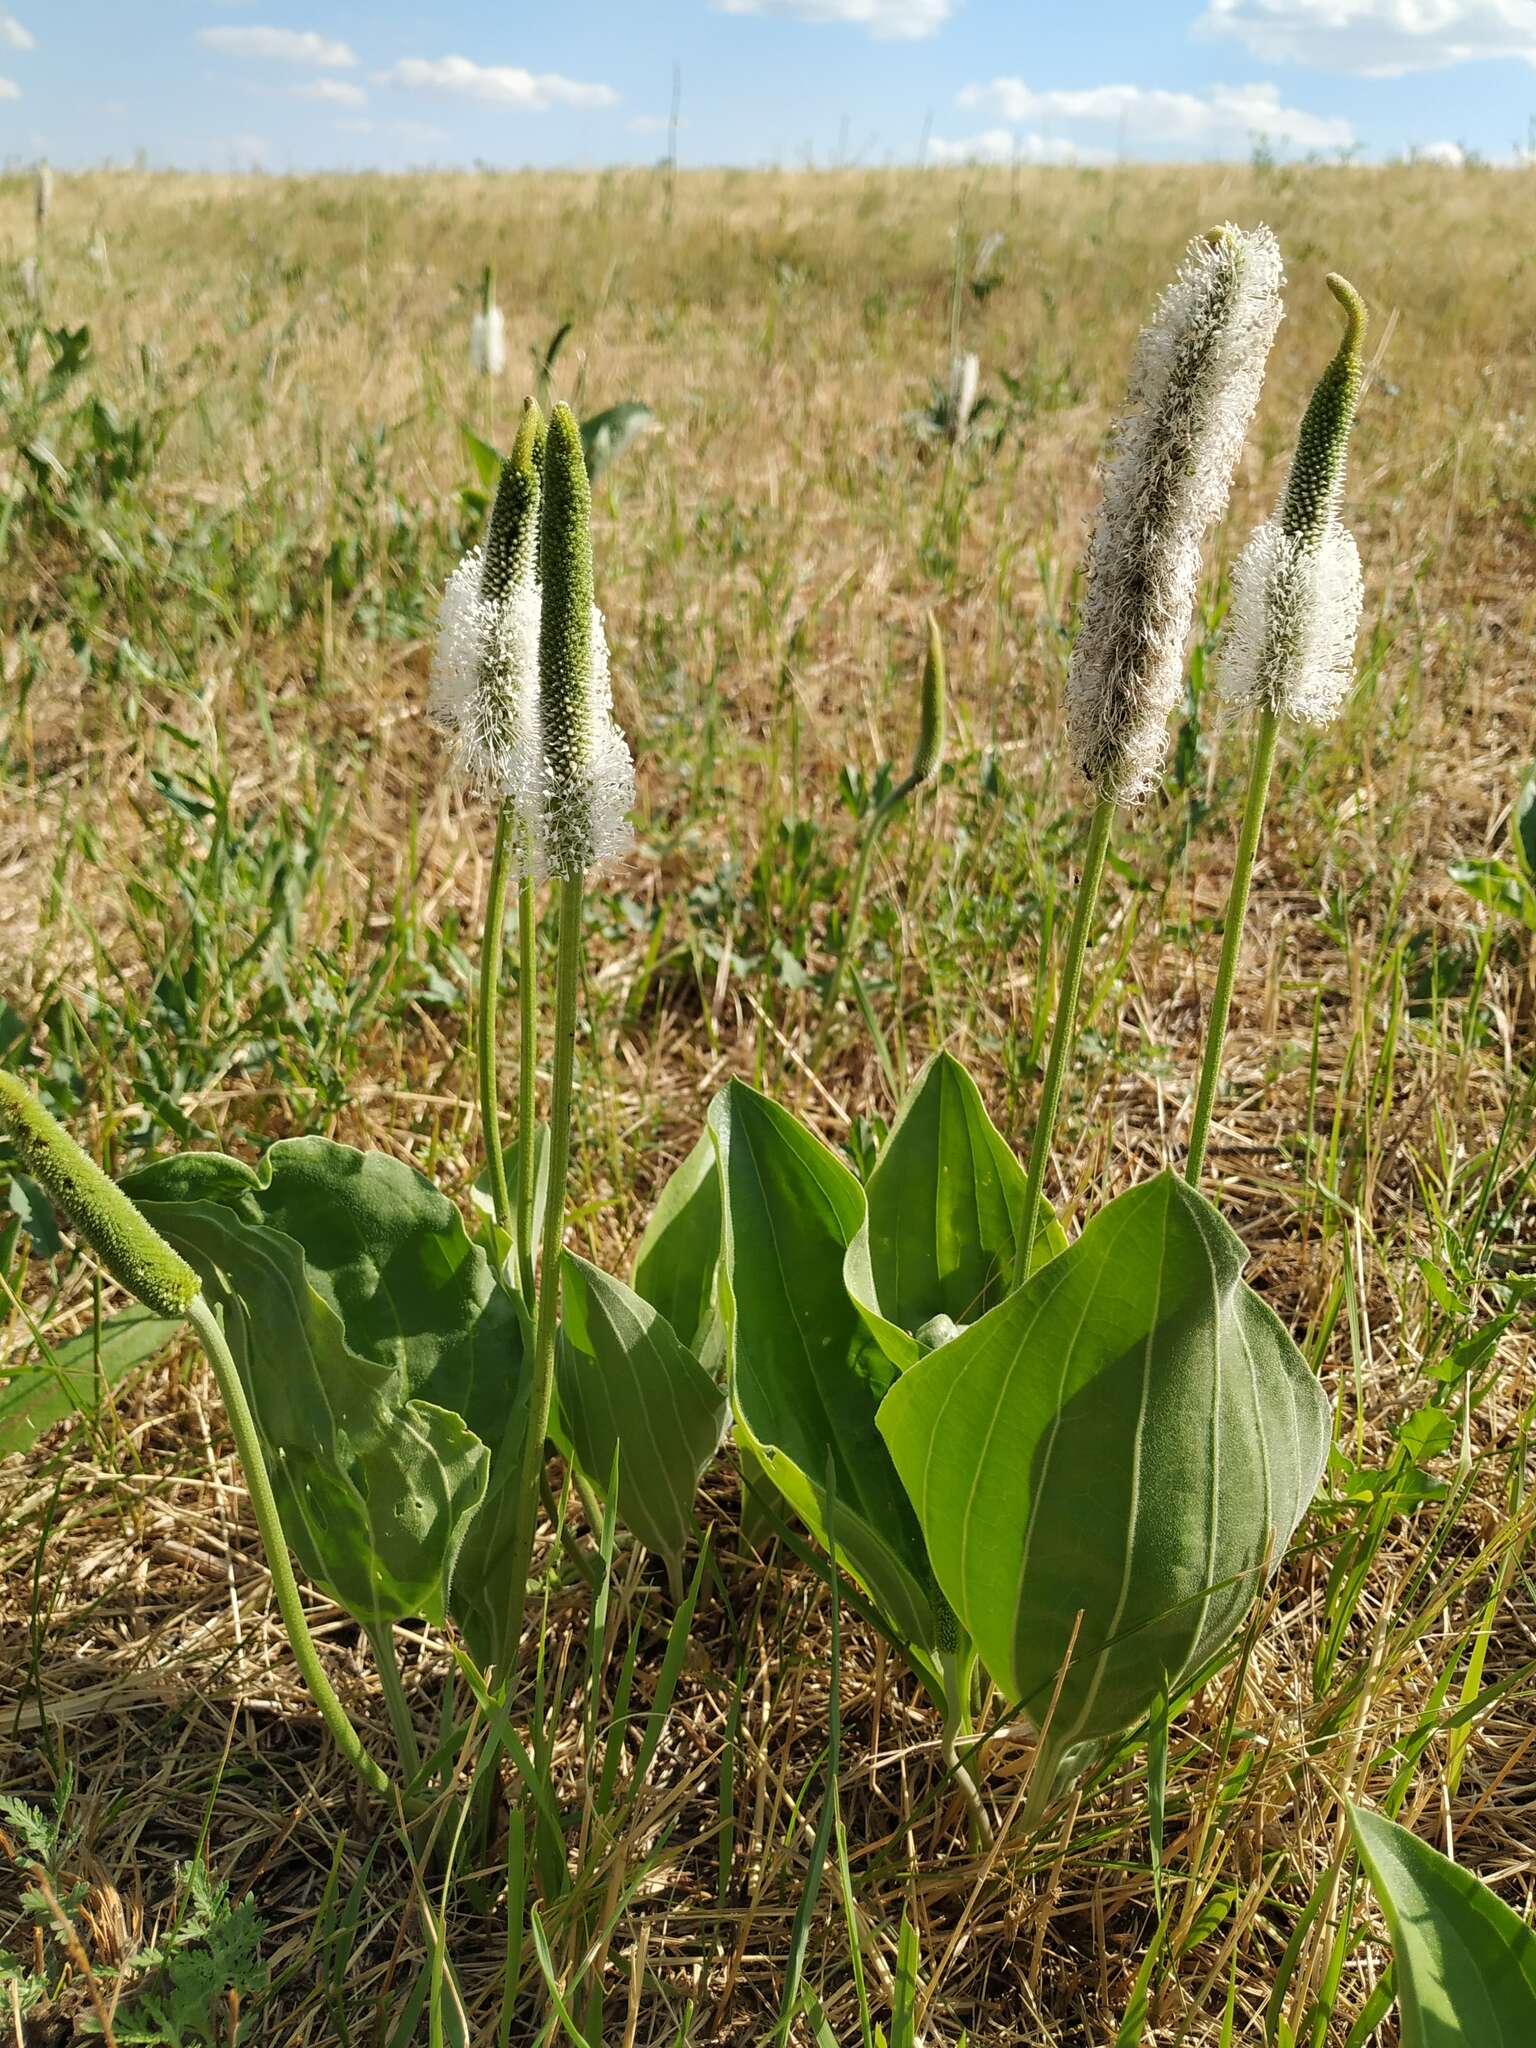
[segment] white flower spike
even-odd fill
[[[494,274],[488,265],[482,277],[481,306],[472,319],[469,349],[471,368],[477,374],[497,379],[504,373],[506,365],[505,321],[501,309],[494,302]]]
[[[1156,777],[1166,748],[1168,716],[1178,700],[1205,531],[1223,510],[1281,315],[1282,263],[1274,235],[1264,226],[1248,232],[1226,226],[1191,244],[1184,263],[1138,342],[1127,399],[1103,469],[1103,496],[1086,564],[1087,588],[1068,683],[1069,734],[1078,768],[1102,799],[1128,804],[1144,794]]]
[[[1242,707],[1257,705],[1298,722],[1325,725],[1336,716],[1352,683],[1354,649],[1363,603],[1363,582],[1357,545],[1338,517],[1347,445],[1362,375],[1361,345],[1367,320],[1363,303],[1345,279],[1330,274],[1327,284],[1344,309],[1347,332],[1318,385],[1304,417],[1284,499],[1274,518],[1257,528],[1234,568],[1226,645],[1218,677],[1225,702]]]

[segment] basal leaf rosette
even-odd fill
[[[1160,1697],[1171,1697],[1230,1637],[1295,1530],[1320,1480],[1330,1436],[1328,1403],[1277,1316],[1241,1281],[1245,1252],[1229,1225],[1197,1194],[1167,1172],[1122,1194],[1091,1219],[1080,1238],[972,1327],[901,1374],[880,1405],[879,1428],[917,1513],[938,1583],[1000,1686],[1039,1728],[1065,1665],[1050,1735],[1052,1758],[1133,1729]]]

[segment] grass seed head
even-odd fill
[[[23,1168],[34,1176],[111,1275],[144,1304],[163,1316],[181,1317],[200,1289],[197,1274],[159,1235],[131,1200],[124,1194],[16,1077],[0,1070],[0,1130],[9,1139]]]
[[[1194,243],[1137,345],[1127,399],[1104,465],[1102,500],[1086,563],[1086,593],[1067,686],[1070,736],[1079,770],[1101,796],[1122,803],[1137,800],[1154,781],[1166,748],[1168,715],[1178,699],[1205,532],[1223,510],[1281,315],[1282,266],[1277,242],[1266,226],[1246,232],[1228,225]]]
[[[1326,283],[1345,311],[1346,331],[1339,349],[1318,382],[1304,415],[1286,489],[1276,518],[1258,527],[1234,566],[1227,638],[1218,680],[1227,703],[1237,706],[1261,705],[1299,722],[1322,724],[1336,716],[1352,682],[1354,646],[1363,604],[1363,581],[1357,545],[1338,517],[1348,443],[1360,387],[1366,311],[1358,295],[1342,276],[1330,275]]]

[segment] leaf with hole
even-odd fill
[[[361,1620],[444,1619],[456,1562],[487,1485],[492,1448],[515,1432],[524,1353],[518,1316],[452,1204],[404,1162],[314,1138],[279,1141],[256,1169],[212,1153],[185,1154],[139,1170],[122,1183],[158,1229],[193,1263],[218,1308],[255,1416],[289,1541],[306,1572]]]
[[[1536,2039],[1536,1934],[1482,1882],[1399,1825],[1352,1805],[1348,1816],[1361,1861],[1387,1922],[1395,1965],[1402,2048],[1528,2048]]]
[[[1329,1411],[1317,1383],[1274,1313],[1241,1282],[1245,1253],[1228,1224],[1197,1194],[1167,1172],[1122,1194],[1094,1216],[1077,1241],[962,1335],[907,1370],[884,1397],[879,1426],[916,1507],[937,1579],[999,1685],[1039,1727],[1077,1630],[1050,1735],[1053,1757],[1130,1729],[1222,1646],[1250,1606],[1267,1565],[1278,1559],[1317,1488],[1329,1443]]]

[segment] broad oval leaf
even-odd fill
[[[644,1545],[677,1565],[694,1529],[693,1504],[700,1477],[720,1445],[728,1416],[726,1397],[660,1313],[633,1290],[578,1256],[566,1254],[563,1261],[559,1395],[578,1464],[600,1490],[606,1487],[618,1451],[618,1513]]]
[[[857,1180],[818,1139],[759,1092],[733,1079],[715,1099],[708,1117],[721,1168],[723,1239],[719,1286],[732,1404],[740,1433],[773,1483],[825,1544],[828,1478],[835,1489],[837,1553],[927,1671],[933,1672],[941,1631],[922,1534],[876,1424],[876,1411],[895,1370],[871,1340],[843,1282],[844,1253],[863,1220],[865,1202]]]
[[[941,1316],[963,1329],[1001,1301],[1010,1289],[1027,1176],[990,1118],[974,1081],[961,1063],[942,1050],[922,1067],[900,1110],[866,1184],[867,1217],[847,1250],[845,1273],[848,1289],[886,1355],[904,1371],[930,1344],[918,1342],[919,1333]],[[1048,1207],[1043,1207],[1031,1270],[1065,1250],[1066,1237]]]
[[[1240,1279],[1246,1254],[1228,1224],[1198,1195],[1169,1173],[1124,1192],[1090,1220],[1081,1237],[979,1323],[902,1374],[882,1403],[879,1424],[919,1514],[936,1577],[997,1681],[1039,1725],[1082,1614],[1051,1732],[1053,1754],[1129,1729],[1222,1645],[1250,1605],[1266,1562],[1278,1558],[1319,1483],[1329,1439],[1329,1412],[1320,1388],[1276,1316]]]
[[[1399,1825],[1351,1805],[1349,1819],[1361,1859],[1387,1920],[1395,1963],[1402,2048],[1528,2048],[1536,2039],[1536,1934],[1484,1884]]]
[[[633,1289],[665,1317],[675,1333],[698,1355],[704,1350],[713,1311],[714,1281],[720,1253],[721,1231],[720,1178],[713,1141],[707,1129],[665,1184],[637,1248],[633,1270]]]
[[[280,1141],[255,1168],[215,1154],[188,1154],[137,1171],[123,1183],[156,1225],[193,1262],[224,1314],[227,1336],[252,1404],[288,1538],[305,1571],[361,1620],[378,1623],[420,1615],[443,1620],[457,1562],[487,1485],[492,1454],[515,1432],[524,1350],[521,1320],[452,1205],[404,1162],[309,1138]]]

